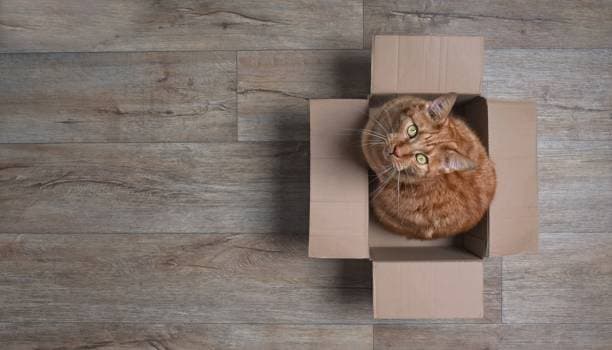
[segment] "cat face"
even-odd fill
[[[449,121],[449,114],[456,100],[456,94],[446,94],[432,101],[428,101],[414,97],[401,97],[384,105],[376,118],[368,122],[362,139],[362,143],[366,157],[371,167],[379,176],[390,173],[400,177],[401,181],[408,182],[416,182],[426,178],[458,171],[463,171],[475,168],[475,163],[460,153],[458,136]]]

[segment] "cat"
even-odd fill
[[[371,194],[372,211],[382,225],[392,232],[421,240],[428,240],[452,236],[467,231],[476,225],[485,214],[494,196],[496,185],[496,176],[494,166],[477,135],[461,120],[451,113],[458,95],[452,93],[443,95],[431,101],[411,96],[401,96],[384,103],[378,113],[370,117],[362,133],[361,146],[366,161],[377,177],[378,187]]]

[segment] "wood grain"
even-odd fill
[[[529,1],[525,0],[509,2],[501,0],[490,1],[485,4],[476,0],[458,2],[454,1],[405,1],[365,0],[364,17],[365,45],[369,48],[373,34],[452,35],[485,36],[487,47],[506,48],[612,48],[612,4],[609,0],[576,2],[571,0],[556,1],[552,0]]]
[[[612,90],[612,50],[487,50],[482,94],[490,98],[517,100],[535,100],[538,105],[538,140],[565,140],[569,141],[608,140],[612,139],[612,98],[608,92]],[[307,98],[364,98],[369,92],[369,54],[365,51],[303,51],[297,52],[275,51],[259,52],[240,52],[238,60],[238,119],[239,139],[255,141],[286,140],[307,140]]]
[[[609,232],[612,225],[612,162],[612,141],[540,141],[538,151],[539,193],[540,219],[540,231],[547,233],[568,233]]]
[[[608,208],[612,207],[612,97],[612,50],[537,50],[499,49],[486,51],[483,92],[487,97],[511,100],[532,100],[537,103],[538,115],[538,154],[540,221],[540,231],[549,233],[608,232],[612,222],[612,214]]]
[[[3,80],[0,86],[0,143],[97,142],[187,142],[236,141],[235,54],[230,52],[183,52],[179,53],[97,53],[93,54],[73,53],[49,54],[0,54],[0,74]]]
[[[240,141],[273,141],[308,140],[308,98],[366,98],[369,91],[369,51],[301,51],[297,52],[283,51],[238,52],[238,137]]]
[[[498,349],[496,346],[499,341],[499,327],[496,325],[374,325],[374,349],[378,350],[389,349],[449,350],[454,349]]]
[[[612,50],[500,50],[486,50],[483,94],[488,97],[513,100],[531,100],[537,102],[538,122],[538,141],[607,141],[612,140],[612,63]]]
[[[5,144],[0,146],[0,226],[4,232],[13,233],[283,233],[306,233],[308,198],[307,146],[294,143],[212,143],[100,144]]]
[[[260,234],[221,234],[199,235],[145,234],[77,235],[29,234],[23,235],[1,234],[0,239],[0,291],[0,322],[39,322],[53,324],[60,322],[211,323],[284,323],[293,324],[316,323],[368,323],[371,317],[371,264],[365,260],[335,260],[311,259],[307,257],[307,240],[305,236]]]
[[[503,264],[503,321],[509,323],[612,323],[612,274],[610,268],[612,264],[612,235],[608,232],[583,234],[575,233],[553,233],[541,235],[541,246],[539,254],[533,255],[505,257]]]
[[[540,325],[519,325],[503,326],[503,337],[501,350],[572,350],[576,349],[591,350],[609,350],[612,343],[612,325],[608,324],[588,324],[562,324]]]
[[[0,291],[0,322],[141,322],[164,323],[172,322],[209,323],[372,323],[371,264],[368,260],[332,260],[307,258],[307,239],[304,235],[246,234],[182,234],[0,234]],[[437,320],[433,322],[477,322],[488,323],[501,321],[501,258],[493,258],[485,262],[485,319]],[[412,323],[432,322],[428,320],[379,321],[383,323],[405,322]]]
[[[374,325],[374,350],[407,349],[434,350],[457,349],[524,350],[572,350],[576,349],[593,350],[607,350],[612,342],[612,325],[576,325],[572,324],[551,325],[440,325],[436,326],[428,325]]]
[[[497,323],[501,322],[502,298],[502,258],[498,257],[490,257],[484,259],[484,287],[483,291],[484,311],[483,319],[478,321],[483,321],[483,323]],[[465,320],[466,323],[474,323],[475,320],[471,319],[472,320]]]
[[[225,350],[253,349],[254,350],[293,349],[372,350],[372,325],[267,325],[245,324],[143,324],[121,323],[10,323],[0,325],[0,347],[5,350],[38,349],[42,350],[59,349],[190,349]]]
[[[94,0],[47,0],[41,1],[3,0],[0,13],[0,52],[117,51],[131,51],[269,49],[342,48],[363,48],[362,0],[285,0],[270,2],[251,0],[228,1],[216,0],[203,2],[195,1],[114,0],[102,2]]]
[[[0,349],[404,349],[609,350],[612,343],[612,233],[612,1],[566,0],[464,2],[356,0],[205,1],[109,0],[0,0]],[[365,98],[369,92],[371,35],[378,33],[480,35],[487,37],[483,92],[488,98],[535,100],[538,107],[538,157],[541,246],[539,254],[485,259],[484,299],[485,317],[480,320],[372,320],[371,262],[364,260],[328,260],[307,258],[308,176],[308,98]]]

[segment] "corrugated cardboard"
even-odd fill
[[[473,256],[471,260],[407,261],[400,261],[373,260],[373,293],[374,317],[385,319],[418,318],[483,318],[483,263]]]
[[[536,109],[534,103],[526,102],[507,102],[488,100],[489,122],[489,150],[491,158],[495,164],[497,176],[497,187],[495,197],[489,210],[489,255],[494,256],[510,255],[525,252],[536,252],[538,248],[538,197],[536,123]]]
[[[373,262],[373,298],[375,318],[482,318],[483,306],[483,257],[489,255],[505,255],[537,250],[538,239],[536,140],[536,117],[534,105],[529,103],[489,101],[479,96],[483,65],[483,39],[463,37],[433,37],[377,36],[374,41],[372,56],[372,95],[369,101],[363,100],[310,100],[311,140],[311,187],[309,256],[335,258],[370,258]],[[359,151],[359,140],[351,130],[364,128],[368,112],[375,113],[380,104],[398,94],[406,93],[426,97],[452,91],[460,94],[454,111],[464,119],[480,137],[496,165],[498,184],[496,196],[487,215],[469,232],[451,238],[429,241],[413,240],[388,232],[368,212],[368,171]]]
[[[321,258],[368,258],[368,176],[367,167],[361,158],[359,139],[357,130],[362,128],[367,119],[367,100],[330,100],[310,100],[310,181],[309,256]]]
[[[401,93],[407,94],[444,93],[452,91],[464,94],[480,94],[483,70],[484,48],[484,39],[480,37],[409,36],[390,35],[375,36],[372,47],[371,86],[371,95]]]

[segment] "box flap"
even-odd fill
[[[528,102],[508,102],[488,100],[489,154],[495,164],[497,177],[497,187],[495,196],[489,210],[489,256],[500,256],[537,251],[538,245],[538,188],[537,165],[537,129],[535,104]]]
[[[474,256],[468,259],[455,259],[427,261],[373,260],[373,287],[374,317],[378,319],[482,318],[483,314],[483,262]]]
[[[367,167],[361,157],[358,129],[363,128],[367,119],[368,100],[330,99],[329,100],[310,100],[310,194],[309,237],[309,256],[321,258],[368,258],[368,174]]]
[[[484,63],[484,41],[483,37],[417,36],[379,35],[374,38],[372,49],[371,84],[371,94],[406,93],[429,93],[436,94],[450,92],[465,94],[480,94]]]

